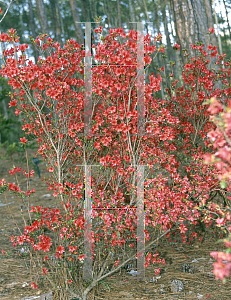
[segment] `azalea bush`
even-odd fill
[[[217,124],[212,125],[210,116],[211,112],[207,105],[212,97],[217,97],[220,102],[227,104],[230,93],[230,89],[228,81],[230,74],[229,62],[224,62],[225,55],[219,56],[215,47],[208,45],[208,53],[203,49],[205,45],[191,45],[191,49],[199,50],[199,56],[190,58],[185,66],[182,75],[185,84],[177,89],[176,87],[179,80],[175,80],[172,84],[172,89],[168,90],[167,102],[168,108],[171,113],[178,116],[182,121],[180,124],[180,146],[176,151],[175,155],[181,160],[181,176],[186,175],[197,189],[200,193],[194,192],[189,196],[198,203],[198,208],[205,217],[204,219],[207,227],[213,224],[213,220],[216,220],[216,224],[220,226],[221,222],[224,226],[229,219],[229,206],[230,188],[226,189],[224,185],[217,185],[221,175],[217,174],[222,170],[218,169],[214,174],[217,179],[213,181],[203,163],[205,157],[208,152],[212,153],[213,151],[209,142],[209,133],[211,129],[215,130]],[[211,58],[218,56],[216,64],[221,67],[216,71],[213,69],[209,71],[210,60],[207,58],[210,51]],[[220,203],[222,207],[219,207],[220,212],[216,211],[218,207],[216,203],[210,201],[218,194],[224,198],[224,203]],[[215,84],[220,80],[223,85],[222,89],[214,88]],[[223,223],[222,217],[227,214],[227,218]],[[223,66],[228,66],[227,71]],[[226,227],[225,233],[229,232]],[[204,194],[204,198],[200,197]],[[212,80],[216,78],[215,82]]]
[[[203,101],[212,97],[229,97],[230,88],[214,89],[215,83],[222,77],[224,81],[228,75],[225,69],[219,70],[209,70],[208,52],[203,49],[203,45],[193,45],[194,49],[198,51],[198,56],[191,58],[184,68],[182,75],[185,84],[177,88],[177,79],[171,86],[165,99],[157,99],[155,95],[160,90],[161,74],[150,74],[144,89],[145,112],[144,117],[145,132],[143,136],[137,135],[137,42],[138,32],[132,30],[127,34],[120,28],[110,31],[97,45],[95,58],[99,65],[92,67],[92,136],[84,137],[84,103],[85,99],[84,64],[85,51],[73,40],[68,40],[63,49],[49,37],[41,34],[34,42],[42,53],[36,65],[23,54],[28,45],[17,45],[19,38],[13,29],[0,35],[0,41],[10,43],[14,46],[4,51],[5,63],[1,71],[2,76],[9,78],[9,83],[15,91],[11,96],[10,106],[15,108],[16,115],[23,114],[23,129],[28,137],[35,136],[39,147],[37,152],[47,163],[48,178],[44,178],[48,185],[48,190],[53,191],[53,196],[60,199],[60,208],[50,210],[40,206],[28,208],[30,220],[35,219],[30,226],[26,226],[21,236],[12,236],[11,240],[14,247],[27,243],[34,255],[34,262],[53,288],[66,300],[68,293],[87,300],[87,294],[104,278],[118,271],[129,261],[136,258],[137,200],[137,190],[136,165],[145,165],[145,225],[146,251],[159,239],[165,235],[170,241],[177,241],[179,232],[183,243],[189,243],[198,238],[201,242],[203,229],[209,226],[215,229],[228,208],[214,205],[210,200],[214,192],[220,189],[218,177],[220,172],[216,167],[203,164],[203,156],[209,149],[206,133],[217,127],[209,120],[209,113],[203,105]],[[91,238],[92,244],[93,279],[89,282],[83,280],[81,268],[85,258],[84,247],[84,183],[85,173],[82,166],[97,165],[91,177],[92,217]],[[151,62],[154,55],[163,55],[164,46],[151,45],[151,38],[148,34],[143,36],[144,48],[144,63],[146,68]],[[24,202],[35,190],[21,191],[20,187],[1,179],[1,193],[10,190],[19,195]],[[158,253],[146,252],[145,268],[152,263],[166,263],[158,257]],[[217,56],[216,48],[209,45],[210,57]],[[16,176],[21,169],[16,167],[9,171],[12,176]],[[34,171],[24,170],[23,174],[29,179]],[[38,276],[32,283],[33,289],[38,287]],[[24,138],[20,141],[26,145],[28,139]],[[162,40],[159,34],[153,41]],[[100,33],[103,29],[99,27],[95,33]],[[43,58],[44,51],[50,54]],[[229,222],[227,217],[222,224]],[[219,57],[218,64],[224,59]],[[50,233],[44,233],[45,227]],[[175,45],[176,52],[179,47]]]

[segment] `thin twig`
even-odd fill
[[[2,22],[6,15],[9,9],[11,4],[13,1],[14,0],[11,0],[10,3],[9,3],[7,8],[1,20],[0,19],[0,24]],[[2,0],[1,2],[3,2]]]

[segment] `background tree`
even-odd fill
[[[77,4],[75,0],[69,0],[69,1],[71,8],[72,15],[73,19],[74,26],[75,26],[77,41],[79,44],[83,44],[84,42],[83,32],[82,31],[81,24],[79,23],[80,21],[78,10]]]
[[[187,56],[185,56],[184,49],[187,49],[187,53],[194,55],[194,51],[190,47],[191,44],[196,44],[200,42],[206,45],[209,43],[208,34],[208,19],[206,14],[205,7],[203,4],[203,0],[171,0],[171,4],[173,13],[176,35],[177,42],[180,46],[180,56],[182,64],[185,64],[187,61]]]
[[[48,24],[47,15],[47,11],[44,4],[43,0],[36,0],[36,4],[37,12],[38,17],[41,30],[41,34],[42,33],[48,34]]]

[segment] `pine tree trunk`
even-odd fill
[[[129,9],[131,22],[135,22],[136,21],[135,18],[134,12],[133,5],[131,0],[129,0]],[[135,28],[137,26],[135,24],[131,24],[131,28]]]
[[[214,24],[213,20],[212,11],[211,5],[209,0],[204,0],[205,9],[207,17],[208,23],[208,28],[214,28]],[[216,37],[213,33],[210,37],[211,41],[211,43],[213,46],[217,46],[217,42]]]
[[[169,61],[173,61],[173,57],[174,53],[173,54],[172,48],[169,31],[168,29],[168,25],[166,13],[166,7],[167,1],[165,0],[163,0],[161,7],[162,19],[164,24],[164,28],[167,44],[167,60],[168,64],[166,64],[166,78],[167,76],[167,79],[171,72],[171,67],[169,63]],[[169,82],[168,83],[169,85]]]
[[[121,16],[120,4],[120,0],[117,0],[117,4],[118,18],[118,23],[120,24],[118,24],[120,28],[122,27]]]
[[[36,4],[38,16],[41,29],[42,33],[47,34],[48,34],[48,24],[46,12],[45,7],[43,0],[36,0]]]
[[[83,15],[84,19],[85,22],[89,22],[91,21],[90,18],[89,1],[87,0],[81,0],[82,8]]]
[[[55,37],[55,41],[58,41],[60,44],[61,46],[61,32],[59,26],[59,15],[58,6],[56,2],[56,0],[50,0],[50,4],[52,17],[54,21],[53,24],[53,29]]]
[[[31,0],[28,0],[29,10],[29,23],[31,35],[34,40],[37,36],[36,30],[35,28],[34,15],[33,11],[32,2]],[[34,45],[33,44],[33,49],[35,61],[35,63],[37,63],[39,54]]]
[[[225,9],[226,15],[226,19],[228,26],[230,41],[231,39],[231,31],[229,21],[227,7],[225,1],[226,0],[223,0],[223,2]]]
[[[193,56],[195,56],[194,50],[191,49],[190,44],[196,44],[201,41],[203,44],[208,45],[208,27],[207,18],[204,5],[203,4],[203,0],[170,0],[172,7],[173,14],[176,34],[177,42],[180,46],[180,56],[181,64],[183,65],[187,62],[187,58],[184,55],[183,49],[187,49],[187,53],[189,53]]]
[[[74,23],[74,25],[76,32],[77,41],[80,45],[83,44],[84,44],[84,37],[81,26],[80,21],[79,13],[78,10],[76,0],[69,0],[69,1],[71,8],[72,15]]]

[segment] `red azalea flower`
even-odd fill
[[[15,175],[15,171],[13,170],[9,170],[9,174],[11,175]]]
[[[120,261],[116,261],[114,265],[117,266],[118,266],[119,262]]]
[[[57,249],[57,253],[62,254],[64,251],[65,253],[65,251],[63,246],[59,246]]]
[[[73,251],[77,250],[77,246],[68,246],[70,252],[75,252]]]
[[[31,284],[32,289],[38,289],[38,287],[33,281]]]
[[[156,269],[155,270],[155,276],[157,276],[160,272],[160,268]]]
[[[9,107],[17,106],[17,102],[19,102],[15,99],[9,102]]]
[[[84,255],[79,255],[78,259],[81,261],[84,260]]]
[[[26,44],[24,45],[19,45],[19,50],[24,51],[28,48],[28,45]]]
[[[214,35],[215,31],[214,28],[209,28],[209,34],[213,33]]]
[[[21,138],[20,137],[20,141],[24,144],[28,141],[25,137]]]
[[[102,27],[101,26],[98,28],[93,30],[98,34],[99,33],[102,33]]]
[[[15,115],[18,116],[21,112],[19,109],[15,109]]]
[[[178,48],[176,49],[180,50],[180,45],[176,43],[174,44],[174,48]]]

